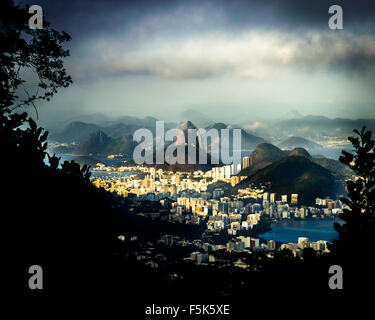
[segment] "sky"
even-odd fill
[[[19,4],[39,4],[43,9],[45,19],[51,23],[54,29],[67,31],[73,38],[66,46],[72,54],[66,60],[66,67],[74,82],[69,88],[61,90],[48,105],[41,102],[39,116],[46,121],[99,112],[113,117],[125,115],[138,116],[153,116],[160,119],[178,120],[193,112],[199,112],[215,121],[239,122],[283,118],[293,109],[302,115],[322,115],[334,118],[375,118],[375,1],[299,1],[283,0],[215,1],[146,1],[142,0],[134,1],[108,0],[104,1],[74,0],[55,1],[49,0],[18,1]],[[332,4],[342,5],[343,13],[343,30],[331,30],[328,26],[329,15],[328,10]]]

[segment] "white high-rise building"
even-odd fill
[[[298,240],[298,246],[301,248],[303,248],[307,246],[309,242],[309,239],[305,237],[299,237]]]
[[[250,157],[246,156],[244,158],[243,156],[242,163],[242,169],[246,169],[246,168],[250,167],[251,160]]]

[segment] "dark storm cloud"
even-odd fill
[[[133,1],[113,0],[99,1],[81,0],[77,1],[71,0],[60,1],[40,0],[35,2],[42,6],[46,19],[52,22],[55,28],[66,31],[72,35],[73,39],[69,47],[73,48],[72,71],[78,80],[102,75],[151,74],[174,78],[203,78],[227,74],[234,74],[252,78],[263,78],[276,66],[296,66],[300,68],[324,68],[352,73],[371,73],[374,69],[374,23],[375,1],[333,1],[319,0],[310,1],[276,0],[190,1],[151,1],[141,0]],[[344,12],[344,31],[333,31],[328,29],[328,7],[333,4],[341,5]],[[237,50],[242,50],[243,54],[238,54]],[[23,0],[21,3],[31,3]]]
[[[37,4],[43,8],[45,19],[50,22],[54,28],[68,32],[76,38],[84,38],[96,34],[112,32],[110,30],[115,30],[117,25],[131,24],[133,20],[135,20],[141,16],[143,11],[142,6],[148,7],[149,1],[140,1],[134,2],[114,0],[97,1],[87,0],[38,0],[34,1],[28,0],[17,1],[22,5]]]
[[[109,0],[105,1],[73,0],[58,1],[44,0],[33,0],[31,4],[40,4],[44,10],[46,20],[51,22],[54,28],[66,31],[73,36],[70,44],[71,56],[67,61],[67,69],[73,77],[76,86],[70,92],[70,97],[61,98],[62,103],[86,105],[90,110],[95,104],[97,111],[110,100],[112,105],[121,108],[124,103],[147,114],[151,105],[160,107],[205,104],[212,109],[218,101],[224,105],[235,103],[241,108],[245,108],[250,101],[276,112],[279,105],[292,108],[297,104],[303,105],[302,113],[309,113],[309,108],[314,108],[314,112],[330,110],[349,110],[352,103],[358,103],[367,115],[374,112],[370,107],[375,99],[372,87],[375,81],[375,1],[273,0],[242,1],[238,0],[214,1],[193,0],[187,1],[131,1]],[[328,8],[334,4],[342,5],[344,15],[344,29],[333,31],[328,28]]]
[[[375,1],[357,0],[337,0],[333,1],[321,0],[306,1],[296,0],[254,0],[208,1],[200,0],[178,1],[174,0],[170,1],[160,0],[156,1],[146,0],[136,0],[132,1],[116,0],[97,1],[89,0],[66,0],[62,1],[40,0],[36,1],[26,0],[21,0],[20,3],[39,4],[44,8],[47,20],[52,21],[57,28],[63,28],[78,37],[97,32],[110,32],[124,26],[131,26],[144,17],[169,11],[179,7],[207,7],[214,11],[220,11],[226,17],[222,24],[212,25],[217,28],[241,28],[246,26],[276,28],[317,28],[322,29],[327,27],[329,6],[334,4],[341,5],[344,11],[345,27],[360,31],[374,26],[375,6]],[[208,16],[207,24],[211,23]]]
[[[19,0],[14,2],[24,5],[38,4],[43,8],[45,17],[47,21],[52,22],[54,28],[66,31],[76,38],[83,38],[103,34],[111,34],[125,28],[129,28],[146,17],[159,14],[170,11],[177,7],[186,5],[204,7],[205,2],[195,0],[191,1],[175,0],[173,1],[137,0],[130,1],[124,0],[36,0]]]
[[[323,29],[327,27],[328,8],[332,5],[339,5],[343,8],[345,20],[345,26],[349,28],[356,28],[360,25],[365,25],[369,24],[373,25],[373,19],[375,11],[375,5],[374,1],[364,0],[358,0],[354,1],[350,0],[336,0],[332,1],[322,0],[305,1],[285,0],[279,1],[275,0],[267,1],[255,0],[257,1],[249,1],[249,3],[255,3],[260,7],[264,7],[268,8],[269,12],[274,12],[274,26],[299,28],[297,27],[313,27]]]

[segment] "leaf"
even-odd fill
[[[36,131],[37,127],[36,123],[35,122],[32,118],[29,118],[29,124],[32,131]]]
[[[342,152],[343,156],[340,156],[339,161],[343,163],[344,164],[349,165],[349,163],[353,161],[354,155],[344,150],[342,150]]]
[[[46,141],[46,140],[48,136],[48,131],[45,131],[43,135],[40,137],[40,141],[42,142]]]

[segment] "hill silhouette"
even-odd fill
[[[250,163],[251,163],[250,167],[243,169],[240,174],[249,176],[261,169],[286,156],[288,154],[270,143],[260,143],[256,148],[250,156]]]
[[[305,150],[307,149],[301,148],[296,148],[294,149],[288,153],[288,156],[300,156],[305,157],[309,159],[311,159],[312,158],[310,154]]]
[[[223,123],[219,122],[221,123],[214,123],[206,127],[207,130],[212,129],[220,130],[222,129],[226,129],[227,127],[227,125]]]
[[[75,149],[73,153],[76,154],[80,155],[97,154],[103,154],[105,149],[108,148],[109,143],[113,140],[105,134],[105,133],[100,130],[97,131],[91,134],[78,145]]]
[[[329,170],[334,176],[339,177],[346,177],[350,176],[354,173],[353,172],[349,167],[344,165],[340,161],[324,157],[320,157],[314,156],[311,160],[315,163]]]
[[[151,119],[147,118],[141,119],[133,117],[129,117],[130,119],[126,117],[121,117],[117,119],[105,122],[100,125],[91,123],[87,123],[79,121],[75,121],[71,122],[64,127],[63,131],[56,133],[51,134],[49,138],[50,141],[54,141],[66,143],[76,142],[80,142],[87,138],[91,134],[96,132],[100,130],[110,137],[113,138],[118,138],[127,135],[133,134],[137,129],[144,128],[148,129],[154,132],[155,130],[155,123],[156,119],[152,118]]]
[[[225,129],[229,129],[230,144],[229,145],[230,149],[232,149],[233,134],[233,130],[235,129],[239,129],[241,133],[241,150],[245,151],[254,150],[259,144],[267,142],[262,138],[254,135],[246,131],[240,127],[236,128],[231,126],[229,126],[224,123],[218,122],[220,123],[214,123],[205,128],[207,129],[205,130],[215,129],[219,131],[219,136],[220,134],[220,130]],[[209,148],[210,150],[210,145]]]
[[[86,123],[78,121],[75,121],[68,124],[61,133],[52,134],[50,137],[50,140],[54,140],[60,142],[77,142],[81,141],[94,132],[99,130],[101,126],[95,125],[97,124]]]
[[[336,137],[339,133],[341,136],[346,135],[351,135],[353,128],[365,126],[374,132],[375,126],[375,119],[360,119],[352,120],[354,119],[337,118],[331,119],[324,116],[308,115],[299,118],[283,120],[276,123],[269,127],[269,133],[278,136],[304,136],[312,139],[316,139],[324,135]]]
[[[238,184],[235,189],[245,188],[251,183],[258,185],[264,184],[269,181],[270,185],[270,190],[279,194],[284,194],[299,193],[299,198],[301,203],[310,204],[314,202],[315,198],[335,195],[336,186],[333,175],[326,169],[314,163],[306,157],[300,156],[288,156],[276,161],[268,166],[267,166]]]
[[[73,153],[77,155],[100,155],[119,154],[123,154],[131,157],[135,146],[135,142],[133,140],[131,135],[126,135],[115,139],[110,137],[100,130],[99,130],[89,135],[86,139],[85,139],[74,149]]]

